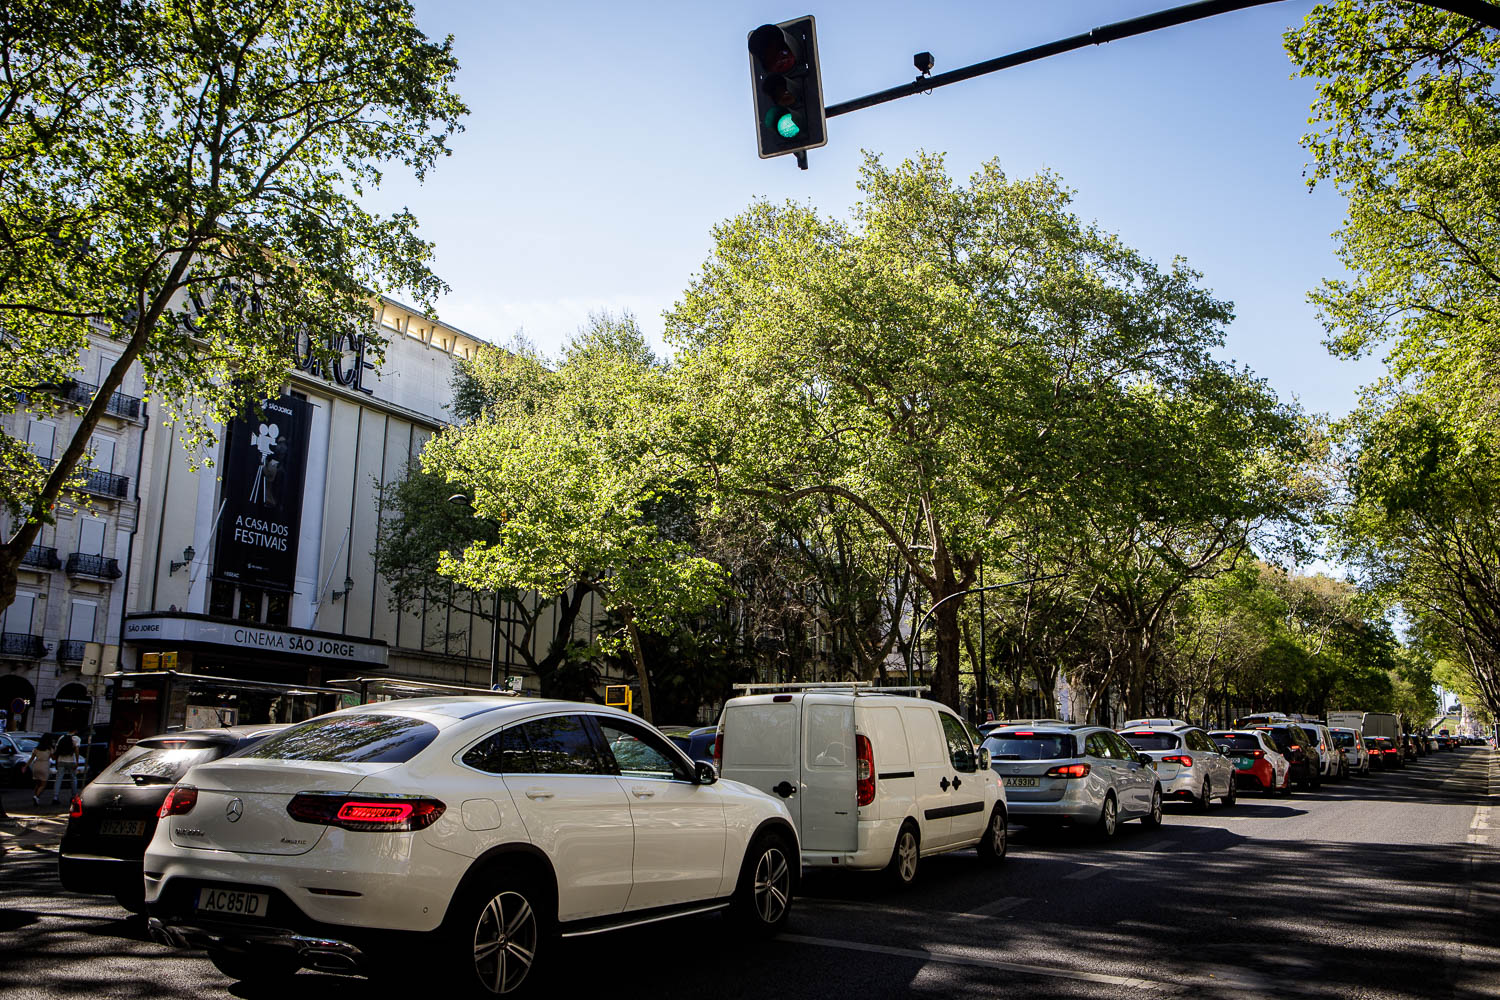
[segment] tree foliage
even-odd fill
[[[0,607],[13,598],[16,567],[82,460],[91,433],[129,368],[138,362],[161,417],[175,420],[189,440],[198,440],[257,398],[276,393],[294,359],[293,337],[306,334],[316,357],[331,358],[342,335],[365,335],[378,353],[379,341],[370,321],[372,295],[400,290],[426,305],[444,286],[428,267],[431,250],[407,211],[381,217],[361,205],[391,167],[423,177],[442,155],[466,108],[450,88],[457,69],[449,41],[433,42],[419,32],[408,0],[311,0],[293,5],[267,0],[214,3],[203,0],[12,0],[0,15],[0,69],[6,84],[0,116],[0,388],[12,408],[74,375],[91,330],[115,339],[121,352],[48,471],[12,439],[0,439],[2,498],[16,522],[0,556]]]

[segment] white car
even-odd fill
[[[916,879],[920,858],[976,846],[981,859],[998,862],[1007,854],[1008,808],[1004,787],[989,768],[988,751],[976,749],[966,725],[948,708],[937,702],[881,692],[878,688],[790,685],[807,690],[742,696],[727,701],[720,721],[720,761],[724,775],[785,798],[799,829],[803,863],[810,867],[888,871],[898,885],[908,886]]]
[[[145,894],[153,937],[173,945],[206,948],[217,968],[234,978],[264,982],[288,976],[303,967],[379,974],[383,958],[410,964],[414,947],[462,993],[483,996],[525,992],[555,938],[727,908],[753,931],[774,932],[785,922],[800,871],[800,849],[792,819],[780,799],[717,777],[711,764],[693,762],[656,730],[632,715],[595,705],[497,696],[412,699],[351,708],[295,725],[241,752],[190,769],[165,799],[145,861]]]

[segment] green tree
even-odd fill
[[[1052,175],[1011,182],[992,161],[963,185],[950,180],[939,156],[922,155],[893,169],[868,156],[851,224],[829,219],[804,206],[759,204],[715,229],[715,251],[667,319],[668,334],[679,346],[680,418],[674,430],[689,468],[711,493],[756,496],[788,505],[819,495],[843,502],[898,553],[935,613],[938,659],[933,691],[942,701],[958,701],[962,593],[975,586],[982,551],[1007,552],[1013,512],[1023,505],[1089,489],[1104,470],[1129,466],[1160,445],[1142,440],[1127,418],[1134,397],[1155,391],[1171,406],[1196,409],[1187,399],[1226,370],[1209,355],[1220,342],[1231,308],[1196,285],[1198,276],[1179,260],[1165,270],[1069,212],[1070,193]],[[1171,493],[1177,484],[1141,480],[1140,493]]]
[[[497,526],[495,539],[478,538],[443,555],[438,570],[469,589],[530,590],[549,597],[586,584],[618,622],[620,634],[610,645],[627,652],[637,671],[644,717],[653,718],[652,681],[641,632],[674,629],[680,616],[697,614],[722,602],[729,592],[724,568],[697,555],[674,524],[683,501],[678,473],[661,449],[663,416],[672,411],[665,373],[637,348],[643,345],[612,321],[585,332],[570,345],[544,392],[517,392],[494,401],[469,424],[438,433],[423,450],[422,467],[472,496],[476,514]]]
[[[0,68],[8,85],[0,110],[0,405],[15,406],[75,372],[92,328],[117,340],[120,354],[49,471],[14,440],[0,437],[0,484],[15,525],[0,551],[0,609],[12,602],[20,561],[77,471],[92,431],[131,365],[141,363],[151,397],[191,440],[277,388],[294,360],[293,336],[309,330],[315,355],[330,360],[344,336],[366,335],[379,350],[371,322],[372,295],[399,289],[426,305],[444,286],[428,267],[431,250],[408,212],[374,215],[360,201],[391,166],[422,177],[442,155],[466,108],[449,88],[457,69],[449,41],[433,43],[417,29],[408,0],[315,0],[291,5],[271,0],[130,0],[106,3],[11,0],[0,17]]]

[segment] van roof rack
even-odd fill
[[[732,690],[746,694],[810,690],[821,691],[849,690],[856,695],[874,695],[908,693],[922,694],[931,691],[930,686],[877,686],[871,681],[835,681],[833,682],[794,682],[738,683],[732,685]]]

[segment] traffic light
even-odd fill
[[[748,39],[758,150],[761,159],[803,151],[827,144],[826,120],[821,83],[814,17],[806,16],[782,23],[762,25],[749,33]],[[805,167],[805,156],[798,155],[799,165]]]

